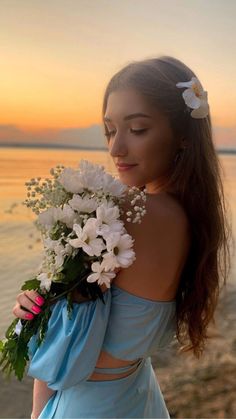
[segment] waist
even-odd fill
[[[135,361],[127,365],[114,368],[107,367],[105,368],[95,367],[93,372],[87,381],[112,380],[119,378],[125,377],[133,373],[139,366],[144,360],[144,358],[140,358]]]

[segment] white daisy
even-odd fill
[[[69,239],[69,244],[73,247],[78,248],[82,248],[84,252],[91,256],[100,256],[102,251],[105,247],[103,240],[97,237],[97,233],[96,231],[98,227],[98,220],[95,218],[89,218],[83,228],[78,224],[74,224],[73,229],[77,236],[77,238],[73,239]]]
[[[115,232],[122,233],[124,230],[124,223],[120,220],[118,219],[120,214],[119,213],[119,209],[117,205],[114,206],[112,203],[106,202],[107,203],[103,203],[97,208],[96,212],[97,218],[98,220],[100,225],[97,231],[97,234],[101,234],[104,238],[108,238],[109,235],[114,233]]]
[[[78,194],[74,194],[72,199],[68,201],[69,205],[74,209],[72,210],[76,210],[80,212],[90,213],[96,210],[98,204],[94,198],[89,198],[91,197],[86,196],[83,198],[79,195]]]
[[[48,292],[50,290],[52,279],[52,274],[49,272],[43,272],[39,274],[38,273],[37,278],[40,282],[40,288],[41,290],[45,288]]]
[[[102,186],[101,184],[103,191],[110,194],[113,196],[119,197],[123,196],[127,189],[127,185],[124,185],[119,179],[115,179],[112,175],[108,173],[104,173],[102,180]]]
[[[69,168],[65,168],[58,178],[58,181],[62,184],[66,191],[74,193],[79,193],[83,191],[83,186],[81,180],[81,175],[79,171],[68,167]]]
[[[114,270],[115,268],[120,267],[124,268],[130,266],[136,258],[134,250],[132,248],[134,240],[132,239],[130,235],[126,234],[121,235],[118,233],[114,233],[106,239],[107,248],[108,252],[103,254],[103,263],[106,271],[110,270]]]
[[[91,283],[92,282],[98,281],[98,284],[101,285],[104,283],[106,284],[107,288],[110,288],[110,280],[116,276],[116,273],[112,272],[105,272],[104,269],[103,263],[101,264],[98,262],[94,262],[91,267],[91,268],[94,273],[90,274],[87,279],[87,282]]]

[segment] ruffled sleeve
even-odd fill
[[[105,304],[98,298],[94,301],[87,301],[77,304],[73,304],[73,309],[71,319],[68,318],[67,305],[66,297],[60,300],[52,306],[52,313],[48,323],[48,328],[45,339],[39,347],[36,346],[37,334],[31,338],[28,345],[30,362],[27,375],[46,382],[49,388],[53,390],[61,390],[73,386],[86,379],[92,374],[101,350],[108,322],[111,305],[111,293],[109,288],[103,295]]]

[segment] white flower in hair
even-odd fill
[[[196,77],[192,77],[190,81],[186,82],[179,82],[175,85],[179,88],[186,87],[188,88],[182,93],[182,95],[187,106],[192,109],[191,115],[192,117],[197,119],[199,118],[203,118],[207,116],[209,112],[208,97],[208,93],[203,88],[200,82]]]

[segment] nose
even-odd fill
[[[123,134],[117,134],[117,133],[110,139],[109,146],[109,152],[112,157],[125,156],[127,153],[128,152],[127,147],[124,136],[121,135]]]

